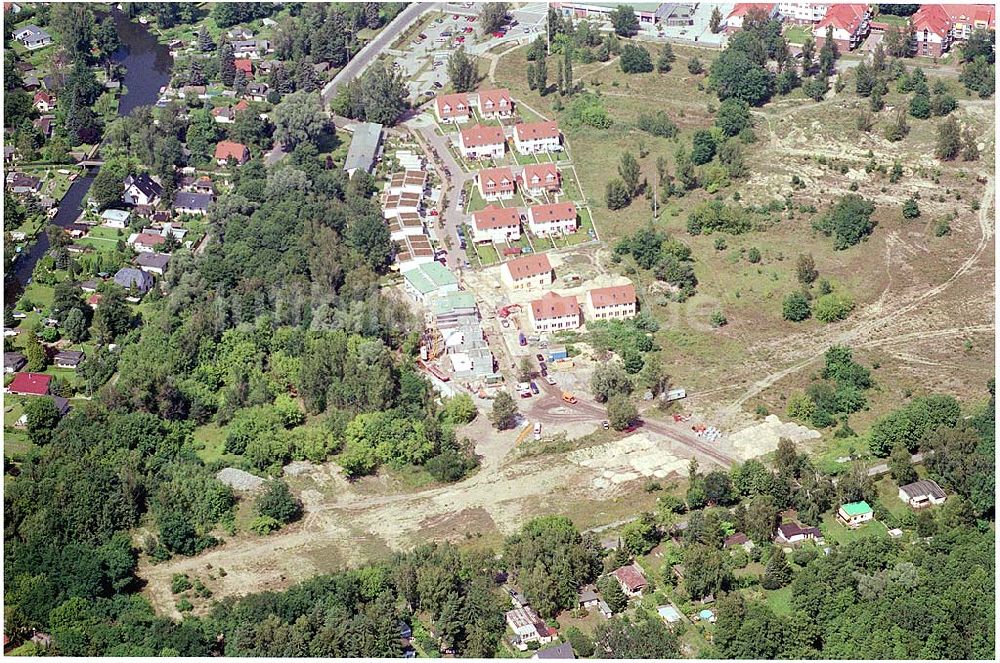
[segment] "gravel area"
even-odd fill
[[[245,471],[234,468],[225,468],[217,473],[217,479],[229,486],[238,491],[254,491],[264,486],[265,480],[249,473]]]

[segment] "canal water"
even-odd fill
[[[123,64],[126,68],[123,84],[127,91],[120,100],[118,113],[121,117],[130,114],[136,107],[156,104],[160,88],[169,82],[172,64],[172,58],[167,47],[157,42],[146,26],[130,22],[122,12],[115,10],[111,13],[123,46],[113,55],[114,62]],[[58,212],[51,223],[64,227],[74,222],[78,217],[84,200],[93,182],[93,174],[77,179],[70,187],[58,207]],[[14,266],[14,274],[21,287],[26,285],[38,260],[48,252],[50,244],[47,235],[42,231],[24,255],[20,256]]]

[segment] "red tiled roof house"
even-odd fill
[[[469,95],[464,93],[455,93],[457,94],[440,95],[435,98],[435,114],[438,121],[444,123],[463,123],[469,120],[471,113],[471,106],[469,102]]]
[[[245,163],[250,159],[249,148],[243,144],[230,141],[220,141],[216,147],[214,157],[219,166],[224,166],[228,164],[230,158],[234,159],[239,166]]]
[[[513,113],[514,103],[508,89],[494,89],[481,91],[475,94],[476,102],[481,116],[486,119],[497,118],[509,118]]]
[[[587,292],[588,313],[591,319],[601,320],[606,319],[624,319],[633,318],[636,314],[637,299],[635,289],[631,283],[624,285],[593,289]]]
[[[459,145],[462,156],[471,159],[494,158],[502,158],[505,152],[506,142],[502,128],[498,126],[477,125],[460,131],[459,138]]]
[[[643,590],[647,585],[647,581],[643,573],[634,563],[630,565],[621,567],[615,570],[612,574],[619,583],[623,592],[630,597],[637,596],[641,596]]]
[[[529,154],[562,151],[561,134],[557,121],[545,121],[534,123],[520,123],[514,126],[514,144],[517,151],[522,154]]]
[[[580,306],[574,297],[563,296],[550,291],[538,299],[532,301],[529,313],[532,325],[535,330],[541,332],[568,329],[577,329],[581,323]]]
[[[52,377],[48,375],[37,373],[23,372],[25,373],[17,373],[12,381],[5,390],[7,393],[19,395],[41,396],[48,395]]]
[[[510,166],[480,170],[477,176],[477,185],[480,195],[486,200],[506,200],[512,198],[515,192],[515,180]]]
[[[524,192],[534,195],[539,195],[545,191],[553,192],[561,190],[561,182],[559,170],[554,163],[545,163],[525,166],[519,178],[519,184]]]
[[[747,14],[754,10],[765,13],[769,17],[774,17],[777,13],[778,9],[778,5],[773,3],[736,3],[733,8],[723,21],[724,31],[727,34],[732,34],[742,29],[743,22]]]
[[[532,206],[528,211],[528,228],[534,234],[540,236],[575,233],[577,229],[577,209],[573,201]]]
[[[473,242],[478,243],[492,242],[497,243],[505,243],[509,241],[517,241],[520,237],[520,210],[516,208],[507,208],[491,206],[480,211],[474,212],[472,216]]]
[[[824,46],[828,26],[833,27],[833,40],[841,53],[845,53],[861,44],[870,31],[870,25],[871,11],[868,4],[832,4],[823,19],[819,21],[813,29],[813,34],[817,51]]]
[[[519,289],[535,287],[544,287],[552,284],[554,280],[554,272],[548,257],[544,253],[540,254],[533,254],[517,258],[503,263],[501,270],[501,281],[508,289]]]

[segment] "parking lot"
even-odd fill
[[[479,20],[480,5],[472,2],[443,4],[441,12],[430,12],[421,21],[419,31],[409,40],[395,49],[387,51],[394,59],[395,66],[404,76],[412,99],[418,103],[430,100],[448,85],[447,64],[452,53],[461,46],[471,55],[480,55],[500,44],[526,43],[545,33],[546,7],[545,3],[532,3],[511,12],[511,21],[504,31],[483,36]],[[480,75],[487,73],[481,66]]]

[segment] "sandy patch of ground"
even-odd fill
[[[590,481],[592,488],[598,491],[605,491],[631,481],[645,477],[665,478],[672,473],[683,471],[689,461],[670,454],[665,445],[651,439],[646,433],[638,433],[620,440],[588,448],[575,451],[566,456],[569,461],[594,470],[595,474]]]
[[[765,417],[763,421],[747,427],[728,435],[728,442],[731,448],[741,459],[745,460],[770,453],[776,449],[781,438],[787,438],[798,445],[811,440],[817,440],[821,438],[820,432],[792,422],[783,422],[775,415],[771,414]]]

